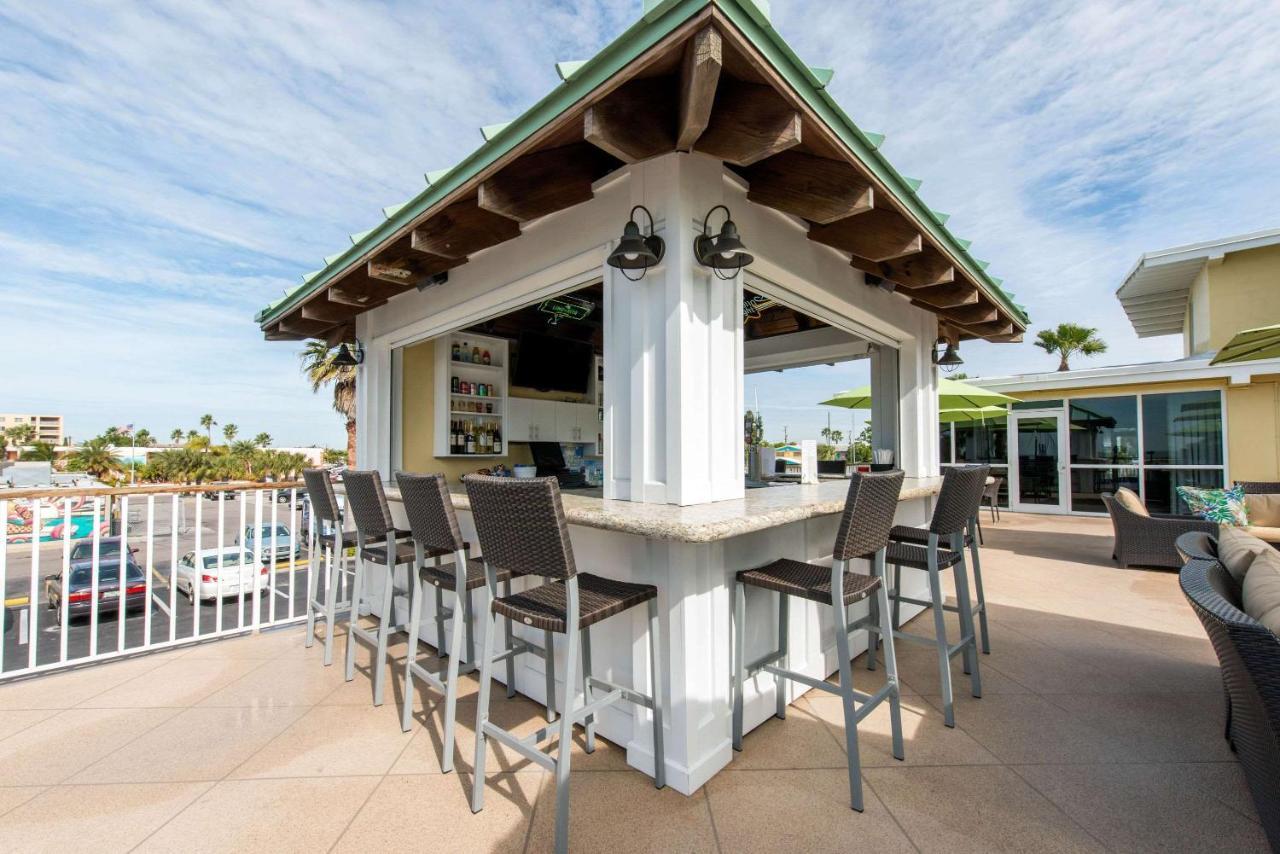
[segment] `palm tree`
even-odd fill
[[[211,434],[212,428],[216,423],[212,415],[210,414],[203,414],[199,421],[201,427],[206,430],[208,442],[209,445],[212,445],[212,436]]]
[[[56,460],[56,452],[54,446],[48,442],[40,441],[35,441],[27,448],[25,459],[29,461],[37,461],[52,462]]]
[[[183,440],[185,433],[181,428],[175,428],[170,435],[171,442],[175,445],[180,444]]]
[[[33,424],[24,423],[12,426],[3,432],[3,438],[17,449],[17,459],[21,459],[24,447],[30,444],[35,440],[37,432]],[[0,446],[3,446],[4,442],[0,442]]]
[[[104,437],[99,436],[84,442],[80,448],[68,458],[67,469],[71,471],[84,471],[100,479],[112,474],[118,473],[122,470],[120,461],[112,452],[112,444]]]
[[[231,423],[227,423],[223,428],[222,433],[228,445],[230,445],[238,434],[238,425]]]
[[[253,442],[254,445],[261,448],[268,448],[272,443],[272,437],[267,432],[261,432],[254,437]]]
[[[303,372],[312,386],[313,392],[317,392],[324,386],[333,385],[333,409],[344,418],[347,434],[347,464],[353,467],[356,463],[356,369],[352,366],[334,365],[335,348],[331,348],[323,341],[309,340],[300,355]]]
[[[1070,371],[1069,358],[1076,353],[1088,356],[1104,353],[1107,348],[1106,342],[1096,336],[1097,330],[1071,323],[1061,323],[1053,330],[1040,330],[1034,345],[1051,354],[1057,354],[1061,357],[1058,371]]]
[[[136,447],[151,447],[154,443],[154,438],[148,429],[143,428],[136,431],[134,435],[133,442]]]

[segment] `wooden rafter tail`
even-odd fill
[[[592,186],[595,180],[609,170],[598,149],[583,142],[528,154],[479,185],[477,203],[480,208],[518,222],[526,222],[590,200],[593,196]]]
[[[871,261],[882,262],[901,258],[921,252],[923,247],[923,236],[897,213],[887,209],[876,209],[824,225],[814,225],[808,232],[809,239],[822,243]]]
[[[303,320],[330,323],[342,323],[349,322],[356,312],[354,308],[347,304],[335,303],[328,300],[327,296],[323,294],[302,305],[300,309],[300,315]]]
[[[951,283],[928,288],[919,289],[911,293],[912,301],[934,311],[976,304],[979,299],[978,290],[973,286],[963,283]]]
[[[746,169],[744,174],[749,184],[748,199],[822,225],[859,215],[873,209],[873,189],[857,169],[845,162],[824,158],[790,149],[763,160]]]
[[[308,336],[300,333],[286,332],[280,331],[278,323],[269,326],[264,332],[265,341],[295,341],[306,340]]]
[[[410,245],[413,250],[456,260],[518,236],[520,232],[520,224],[507,217],[480,208],[475,200],[463,200],[448,207],[412,232]]]
[[[920,253],[889,261],[884,264],[885,276],[904,289],[911,290],[955,282],[955,269],[942,254],[931,246],[925,245]]]
[[[674,151],[676,147],[675,128],[675,109],[669,91],[669,78],[631,79],[602,100],[588,107],[583,114],[583,139],[625,163],[633,163]]]
[[[1011,321],[1004,319],[999,319],[991,322],[975,324],[963,324],[963,329],[983,338],[989,338],[993,336],[1015,335],[1015,329]]]
[[[278,331],[284,333],[290,333],[304,336],[308,338],[320,336],[334,326],[334,322],[306,319],[295,313],[279,320]]]
[[[676,149],[689,152],[708,126],[711,115],[718,83],[723,65],[722,39],[720,34],[713,26],[707,26],[692,37],[686,44],[681,71]]]
[[[326,343],[329,347],[335,347],[343,343],[350,343],[355,341],[355,326],[354,322],[349,322],[334,327],[325,334],[324,339]]]
[[[721,82],[709,124],[694,148],[737,166],[747,166],[800,144],[802,140],[802,117],[771,85],[726,80]]]
[[[999,313],[996,307],[988,302],[981,300],[973,305],[955,307],[946,311],[945,317],[950,320],[960,325],[981,324],[997,321]]]
[[[986,336],[986,340],[995,343],[1022,343],[1024,339],[1024,332],[1015,330],[1013,333],[1002,335],[996,335]]]

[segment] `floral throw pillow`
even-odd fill
[[[1241,527],[1250,525],[1244,498],[1244,487],[1239,485],[1228,489],[1215,489],[1177,486],[1177,493],[1186,503],[1193,514],[1203,519],[1226,526]]]

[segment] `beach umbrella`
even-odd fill
[[[990,406],[946,409],[940,409],[939,420],[943,423],[959,423],[982,422],[1005,417],[1009,414],[1004,406],[994,405]]]
[[[1212,360],[1210,365],[1244,362],[1280,357],[1280,324],[1244,330],[1239,332],[1223,347],[1218,352]]]
[[[1017,402],[1016,398],[991,391],[960,381],[942,378],[938,381],[939,405],[941,410],[981,409],[985,407],[996,406]],[[864,386],[856,389],[840,392],[830,399],[819,404],[853,409],[871,409],[871,386]]]

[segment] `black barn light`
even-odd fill
[[[358,341],[356,340],[354,350],[345,343],[341,344],[333,358],[333,365],[340,367],[355,367],[359,365],[363,362],[364,352]]]
[[[642,280],[647,269],[658,264],[665,254],[665,244],[662,238],[654,233],[654,222],[650,211],[642,205],[637,205],[632,208],[622,236],[616,248],[609,255],[606,261],[609,265],[619,269],[628,280],[637,281]],[[649,236],[643,236],[637,223],[635,217],[637,211],[643,211],[648,220]],[[640,270],[639,276],[634,277],[628,275],[627,270]]]
[[[698,262],[704,266],[710,267],[718,278],[729,280],[740,270],[754,262],[754,256],[747,252],[738,232],[736,224],[731,220],[731,213],[727,206],[721,204],[712,208],[704,218],[703,233],[695,238],[694,250]],[[722,209],[725,214],[725,220],[718,235],[712,237],[709,231],[709,220],[716,211]]]

